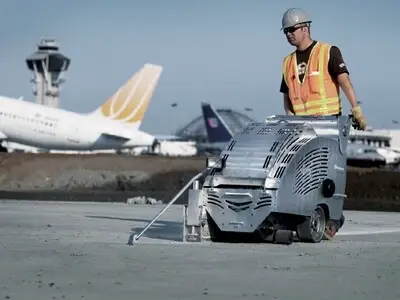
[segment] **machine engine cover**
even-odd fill
[[[329,211],[329,218],[334,219],[340,219],[345,195],[346,169],[346,151],[348,128],[347,116],[335,117],[309,117],[287,116],[272,116],[264,122],[247,124],[240,133],[235,134],[218,158],[223,161],[223,168],[211,168],[202,187],[206,192],[206,209],[221,231],[253,232],[268,216],[272,212],[285,213],[304,216],[309,216],[319,203],[325,205]]]

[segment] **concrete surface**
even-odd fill
[[[0,295],[5,299],[141,299],[343,299],[400,299],[400,214],[393,213],[353,212],[348,210],[345,214],[347,222],[334,241],[325,241],[320,244],[293,244],[289,246],[266,244],[181,244],[181,206],[174,206],[133,246],[126,245],[130,235],[144,227],[164,206],[133,205],[118,203],[79,203],[19,201],[0,201],[0,259],[1,263],[0,282]]]

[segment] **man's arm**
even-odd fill
[[[356,96],[355,91],[351,82],[349,74],[340,51],[338,47],[332,45],[330,52],[330,57],[328,65],[329,72],[334,80],[336,80],[343,91],[351,106],[351,110],[354,118],[356,119],[358,123],[359,129],[365,130],[366,126],[366,121],[361,110],[361,107],[358,102]]]
[[[284,101],[284,108],[286,115],[294,115],[293,108],[289,98],[288,94],[284,93],[283,95]]]
[[[283,75],[282,78],[280,89],[280,92],[283,94],[284,110],[287,116],[288,115],[294,115],[293,109],[288,95],[288,88],[285,81]]]
[[[343,91],[351,106],[353,108],[357,106],[357,100],[354,88],[351,82],[349,72],[344,61],[343,57],[339,48],[333,45],[330,50],[329,67],[328,65],[329,72],[333,79],[337,81],[340,87]]]
[[[355,91],[351,82],[349,74],[345,73],[341,73],[343,74],[338,75],[337,80],[341,89],[342,89],[351,106],[351,108],[355,108],[358,104],[356,96]]]

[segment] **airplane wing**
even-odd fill
[[[110,139],[121,141],[125,140],[129,140],[132,139],[132,130],[120,131],[119,130],[115,132],[111,129],[107,129],[102,132],[102,135]],[[183,138],[178,136],[172,135],[162,135],[156,134],[156,135],[148,133],[152,136],[157,140],[160,141],[173,141],[186,140]]]
[[[123,141],[127,141],[131,139],[131,138],[120,134],[108,133],[106,132],[105,134],[103,131],[102,135],[108,139],[112,140]]]
[[[172,135],[152,135],[154,136],[156,140],[161,141],[171,141],[186,140],[183,138],[178,136]]]

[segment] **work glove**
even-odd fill
[[[359,105],[351,109],[351,111],[353,115],[353,117],[358,124],[358,128],[356,129],[365,130],[366,128],[366,122],[365,118],[362,113],[361,108]]]

